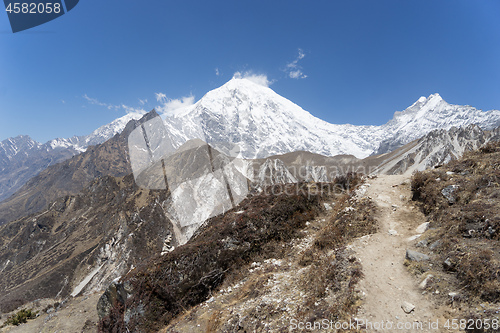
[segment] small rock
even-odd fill
[[[419,234],[412,236],[408,238],[407,237],[407,241],[412,241],[419,238],[421,235]]]
[[[414,311],[415,307],[414,305],[408,302],[404,301],[401,306],[404,312],[408,314]]]
[[[388,230],[389,235],[393,236],[398,234],[396,230],[390,229],[392,230]]]
[[[423,223],[416,228],[416,232],[420,234],[424,233],[428,228],[430,223],[431,222],[426,222],[424,223]]]
[[[419,288],[422,289],[426,289],[429,283],[430,282],[431,282],[434,277],[432,274],[428,274],[423,281],[419,284]]]
[[[441,191],[441,192],[443,196],[447,199],[450,204],[452,204],[456,202],[456,197],[455,199],[454,192],[460,187],[457,185],[450,185],[446,187]]]
[[[443,262],[443,268],[448,271],[453,271],[455,267],[455,264],[450,260],[452,259],[448,258]]]
[[[428,245],[428,241],[429,240],[425,239],[420,241],[415,245],[418,247],[427,247]]]
[[[449,296],[453,298],[459,295],[459,293],[457,292],[452,292],[448,293],[448,297]]]
[[[433,251],[434,250],[439,246],[441,245],[441,240],[438,240],[434,242],[429,246],[429,249]]]
[[[418,262],[423,261],[430,260],[430,258],[428,255],[411,250],[407,249],[406,252],[406,259],[410,260],[411,261],[416,261]]]
[[[446,173],[447,175],[451,175],[455,174],[455,173],[451,171],[447,171]]]
[[[326,203],[323,204],[325,208],[327,211],[332,210],[332,208],[330,204]]]

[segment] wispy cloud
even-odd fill
[[[83,97],[91,104],[95,105],[104,106],[110,109],[112,108],[111,105],[104,103],[101,102],[94,98],[89,97],[87,94],[84,94]]]
[[[174,115],[180,112],[186,108],[194,104],[195,102],[195,98],[193,95],[182,97],[178,99],[171,99],[167,97],[165,93],[156,93],[156,100],[162,104],[155,108],[157,112],[163,115]]]
[[[159,102],[165,102],[167,99],[166,95],[163,93],[155,93],[156,99]]]
[[[220,70],[217,68],[215,68],[215,70],[216,76],[220,76],[221,74]]]
[[[89,97],[87,94],[84,94],[83,97],[85,99],[89,102],[89,104],[101,106],[105,107],[110,110],[123,110],[127,113],[138,113],[143,114],[147,112],[144,109],[140,108],[135,108],[130,106],[124,105],[126,104],[114,105],[109,103],[105,103],[98,100],[99,99]]]
[[[240,72],[236,72],[233,76],[233,78],[240,79],[246,79],[251,81],[262,86],[268,87],[275,82],[274,80],[270,81],[267,76],[268,75],[262,74],[256,74],[251,71],[247,71],[243,73]]]
[[[302,68],[299,64],[299,61],[303,59],[305,56],[305,54],[302,49],[298,48],[298,55],[295,59],[295,60],[287,64],[285,70],[290,78],[295,79],[304,79],[308,76],[304,74]]]
[[[148,103],[148,99],[143,99],[145,100],[139,99],[139,103],[142,105],[144,105]]]

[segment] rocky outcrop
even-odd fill
[[[171,249],[177,247],[179,243],[174,226],[167,216],[168,194],[166,190],[159,191],[145,190],[137,187],[131,175],[121,178],[107,176],[97,179],[76,196],[65,196],[51,203],[48,209],[37,214],[26,217],[0,227],[0,307],[4,309],[17,300],[25,302],[40,298],[74,296],[99,291],[103,289],[114,280],[125,274],[148,258],[160,255],[165,248]]]
[[[140,124],[158,115],[154,110],[138,121],[134,119],[128,123],[122,133],[99,145],[90,147],[83,153],[62,162],[49,167],[30,180],[8,199],[0,203],[0,225],[27,215],[41,211],[51,202],[62,196],[76,194],[96,178],[107,175],[116,176],[124,176],[132,172],[129,161],[127,143],[128,136],[132,130]]]

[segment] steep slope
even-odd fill
[[[115,135],[122,132],[128,122],[132,120],[140,119],[142,115],[138,113],[131,113],[117,119],[110,123],[99,128],[87,136],[77,136],[67,139],[58,138],[43,144],[35,141],[28,136],[19,136],[15,138],[10,138],[0,142],[0,201],[5,200],[18,190],[30,179],[35,176],[48,167],[68,159],[73,156],[85,151],[89,146],[96,145],[103,143],[111,138]]]
[[[133,177],[131,175],[121,178],[106,176],[95,180],[76,196],[64,196],[50,204],[50,208],[37,214],[26,217],[0,227],[0,311],[9,311],[26,302],[41,298],[64,298],[68,296],[98,291],[152,255],[159,255],[163,251],[169,251],[178,244],[173,230],[173,226],[165,214],[165,202],[167,198],[167,191],[151,191],[139,189],[135,184]]]
[[[467,125],[469,126],[459,128],[453,127],[449,130],[441,129],[432,131],[418,140],[410,143],[390,153],[368,158],[367,160],[377,161],[378,167],[372,172],[382,174],[396,174],[411,173],[415,171],[420,171],[458,159],[465,153],[479,148],[486,143],[492,141],[498,141],[499,138],[497,134],[500,129],[500,127],[492,131],[484,131],[476,125]]]
[[[32,213],[39,211],[47,206],[47,204],[61,196],[78,193],[84,186],[96,178],[104,175],[123,176],[131,173],[127,147],[128,134],[139,124],[159,115],[153,110],[138,121],[134,120],[130,121],[121,134],[115,136],[104,143],[96,146],[91,146],[84,152],[60,163],[49,167],[30,180],[8,199],[0,203],[0,225]]]
[[[78,153],[76,149],[69,147],[53,146],[49,143],[43,145],[33,140],[28,136],[19,136],[14,138],[10,138],[0,142],[0,201],[6,199],[23,185],[31,178],[49,166],[58,163],[71,157]]]
[[[410,263],[409,268],[423,282],[421,288],[439,304],[449,304],[453,306],[452,318],[463,318],[467,323],[467,332],[497,332],[499,327],[489,327],[483,323],[500,322],[500,245],[500,142],[491,142],[477,150],[465,154],[461,159],[453,161],[439,168],[416,173],[411,180],[412,198],[425,215],[430,228],[414,241],[415,250],[428,256],[428,261],[417,263]]]
[[[336,184],[314,184],[312,191],[311,184],[285,185],[289,189],[282,191],[291,194],[271,195],[260,194],[246,198],[237,209],[209,220],[189,242],[160,258],[155,258],[134,270],[109,287],[98,303],[99,314],[101,318],[100,329],[104,332],[128,331],[155,332],[181,314],[185,313],[195,329],[184,328],[179,331],[193,332],[210,331],[205,324],[208,318],[213,318],[216,323],[221,314],[217,311],[203,318],[191,317],[187,310],[207,300],[211,297],[222,294],[221,285],[234,286],[234,290],[242,288],[243,294],[227,302],[225,306],[240,305],[245,301],[252,303],[244,312],[239,308],[228,308],[226,314],[230,318],[224,318],[220,324],[231,326],[219,331],[231,331],[240,325],[242,331],[252,332],[261,330],[264,325],[271,331],[278,331],[275,325],[291,317],[306,318],[320,311],[330,318],[340,315],[351,315],[353,309],[351,288],[359,277],[355,264],[347,259],[348,254],[342,251],[330,251],[345,241],[344,237],[331,237],[339,232],[337,224],[344,225],[347,218],[361,227],[352,234],[365,231],[363,227],[371,224],[364,212],[345,212],[328,217],[328,222],[321,218],[315,219],[322,212],[325,201],[334,201],[341,211],[353,202],[339,191],[335,196],[332,191]],[[283,288],[293,288],[294,297],[290,299],[288,289],[285,293],[275,290],[270,298],[270,285],[283,274],[291,274],[290,283]],[[262,271],[254,265],[263,261],[282,264],[285,272],[276,272],[268,266]],[[313,271],[330,278],[316,279],[308,271]],[[316,239],[309,237],[308,232],[322,230]],[[247,280],[249,268],[257,272]],[[344,302],[341,306],[334,306],[340,299]],[[304,251],[310,246],[309,257]],[[343,273],[335,277],[333,271]],[[310,255],[314,250],[319,256]],[[350,178],[354,183],[360,179]],[[215,324],[212,331],[218,331]],[[251,314],[244,320],[247,313]]]

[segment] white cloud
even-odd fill
[[[298,55],[295,60],[287,64],[286,67],[285,72],[287,72],[289,77],[293,79],[302,79],[307,78],[307,75],[303,74],[302,67],[298,64],[300,60],[302,60],[305,56],[305,54],[302,49],[298,48]]]
[[[195,97],[192,95],[183,97],[179,99],[173,99],[167,98],[166,94],[160,93],[155,93],[158,102],[162,103],[161,105],[156,107],[156,111],[163,115],[173,115],[194,104],[195,102]]]
[[[115,105],[107,103],[100,102],[100,101],[94,98],[89,97],[86,93],[82,96],[91,104],[105,107],[110,110],[114,109],[115,110],[123,110],[127,113],[138,113],[143,114],[147,112],[144,109],[140,108],[135,108],[130,106],[124,105],[126,104]]]
[[[155,93],[156,99],[159,102],[164,102],[167,98],[165,94],[161,93]]]
[[[220,76],[221,74],[218,68],[215,68],[215,70],[216,76]]]
[[[84,94],[83,97],[91,104],[102,106],[104,106],[108,107],[108,104],[104,103],[101,102],[94,98],[90,98],[87,94]]]
[[[233,76],[233,78],[238,79],[246,79],[265,87],[269,87],[275,81],[272,81],[268,80],[267,75],[263,74],[255,74],[250,71],[244,72],[246,73],[236,72]]]
[[[148,99],[143,99],[145,100],[139,99],[139,103],[142,105],[144,105],[148,103]]]

